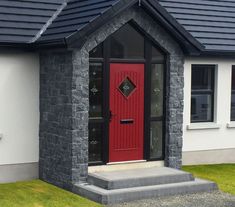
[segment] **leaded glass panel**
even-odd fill
[[[157,159],[162,158],[163,152],[163,144],[162,127],[162,122],[151,122],[150,131],[150,159]]]
[[[152,64],[151,84],[151,116],[154,117],[158,117],[163,115],[163,92],[164,72],[164,65],[162,64]]]
[[[103,87],[102,80],[102,67],[102,63],[90,63],[90,67],[89,78],[90,78],[89,85],[89,97],[90,105],[89,116],[92,117],[102,117],[102,102],[103,92],[102,85]]]

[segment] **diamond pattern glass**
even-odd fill
[[[121,92],[126,98],[133,92],[136,87],[128,77],[124,79],[124,80],[119,87],[119,88]]]

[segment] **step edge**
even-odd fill
[[[158,174],[154,175],[141,177],[136,177],[133,179],[146,178],[144,177],[148,178],[159,177],[174,176],[179,176],[177,175],[181,176],[192,175],[191,173],[187,172],[183,173],[171,174],[157,175]],[[93,177],[96,178],[106,181],[113,181],[113,179],[109,179],[102,176],[96,175],[88,174],[88,177],[93,178]],[[123,179],[115,179],[114,181],[126,180],[131,179],[133,178],[125,178]]]
[[[114,180],[100,179],[98,176],[88,177],[88,183],[92,184],[99,187],[110,190],[113,189],[127,188],[131,188],[124,185],[120,185],[120,187],[116,187],[114,188],[113,185],[124,182],[134,182],[140,180],[142,181],[151,179],[164,179],[168,178],[173,180],[169,181],[167,181],[163,183],[159,182],[158,184],[157,182],[153,184],[154,185],[160,185],[174,183],[178,183],[185,182],[194,181],[195,179],[191,173],[186,173],[188,174],[167,175],[168,176],[163,175],[159,176],[151,176],[138,178],[124,179]],[[131,185],[131,187],[137,187],[141,185],[139,185]],[[153,186],[149,184],[148,184],[145,185],[148,186]],[[174,177],[176,177],[175,179],[174,181]],[[147,182],[149,181],[145,181]],[[103,184],[100,184],[101,183]]]
[[[202,185],[213,185],[217,186],[217,184],[215,182],[202,179],[200,179],[196,178],[194,181],[190,181],[177,183],[164,184],[160,185],[144,186],[135,187],[131,188],[115,189],[110,190],[101,188],[97,186],[85,183],[76,184],[73,186],[79,187],[77,188],[82,187],[82,188],[87,186],[94,187],[95,187],[97,192],[98,192],[97,190],[103,191],[103,195],[105,193],[109,194],[112,193],[117,193],[122,190],[126,192],[129,192],[135,188],[135,191],[141,190],[154,189],[156,188],[157,190],[158,188],[161,189],[168,188],[173,186],[175,187],[176,185],[180,187],[188,186],[193,185],[193,186]],[[93,188],[92,190],[94,190]]]
[[[158,194],[157,196],[155,195],[154,197],[160,197],[176,195],[185,194],[190,194],[200,192],[209,192],[218,190],[218,188],[217,184],[211,181],[208,181],[200,179],[197,179],[194,181],[179,183],[181,184],[177,183],[173,186],[172,185],[174,184],[170,184],[162,185],[160,188],[159,185],[148,187],[150,186],[139,187],[135,187],[134,191],[130,191],[130,189],[122,189],[121,193],[119,188],[118,190],[107,190],[100,188],[96,186],[92,186],[96,188],[94,189],[90,188],[83,184],[76,185],[77,191],[78,192],[83,196],[87,198],[103,204],[110,204],[119,203],[121,202],[114,197],[118,196],[124,199],[123,201],[126,202],[133,200],[146,199],[153,197],[153,196],[154,192]],[[148,197],[148,195],[143,195],[138,198],[130,199],[125,199],[124,200],[125,196],[128,192],[132,195],[129,197],[138,197],[139,193],[141,193],[142,192],[146,192],[150,193]],[[93,194],[98,194],[98,199],[91,198],[91,196],[87,196],[91,193],[90,192]],[[80,193],[85,191],[89,192],[88,195],[82,193]],[[175,189],[178,189],[181,188],[181,191],[177,190],[175,193]],[[82,191],[81,190],[78,189],[82,188]]]

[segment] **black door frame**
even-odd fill
[[[99,62],[103,64],[103,120],[96,121],[100,123],[102,122],[104,126],[103,128],[104,130],[102,144],[102,162],[89,163],[89,166],[96,165],[106,165],[109,161],[109,134],[110,112],[109,102],[110,98],[110,64],[114,63],[137,64],[145,64],[144,71],[144,88],[144,132],[143,136],[144,142],[144,152],[143,159],[149,161],[156,161],[165,159],[166,129],[166,104],[167,74],[168,66],[167,61],[168,53],[155,42],[152,37],[147,34],[133,22],[129,22],[130,25],[143,35],[144,39],[145,48],[144,55],[145,55],[144,59],[120,59],[110,58],[110,54],[111,42],[109,36],[103,43],[103,58],[90,58],[90,62]],[[151,118],[151,64],[164,64],[163,97],[163,114],[162,118]],[[163,126],[162,127],[163,144],[162,148],[163,150],[162,157],[157,159],[150,159],[150,127],[151,121],[162,121]],[[162,51],[165,55],[164,61],[151,61],[152,53],[152,45]]]

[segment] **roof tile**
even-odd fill
[[[207,50],[228,51],[235,51],[235,0],[177,0],[159,0],[160,3],[185,29],[202,44],[204,45]]]

